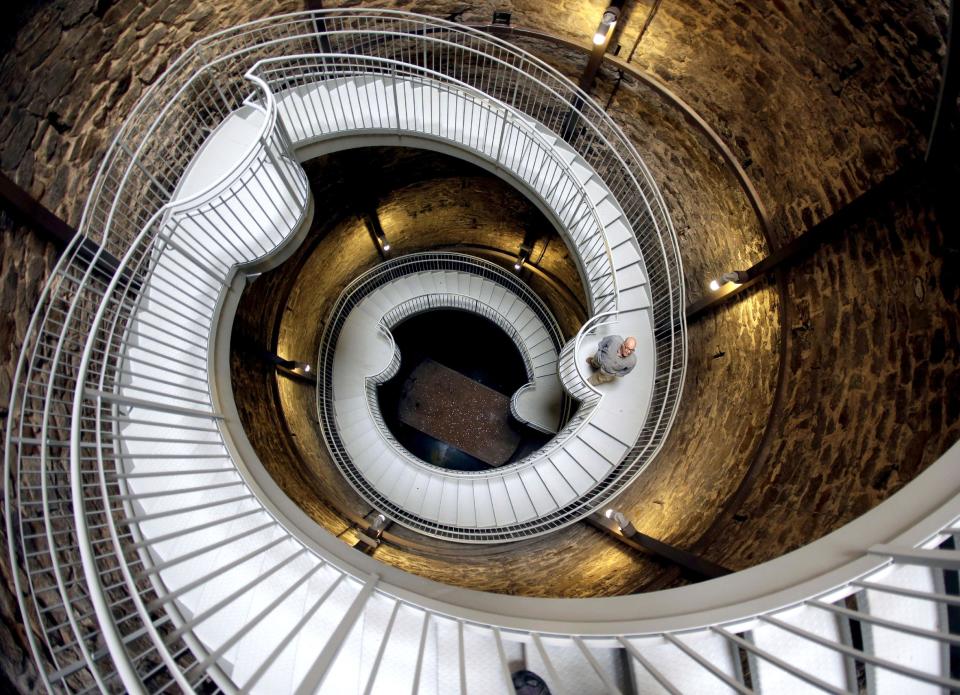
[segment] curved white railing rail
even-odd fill
[[[272,86],[280,100],[283,119],[299,151],[312,152],[312,145],[354,134],[410,135],[452,144],[455,151],[476,156],[503,174],[512,174],[512,179],[539,202],[574,252],[593,311],[607,311],[617,307],[618,294],[611,253],[597,207],[578,176],[589,175],[582,161],[572,162],[573,150],[559,151],[535,121],[463,82],[435,70],[374,56],[299,55],[261,61],[252,69]],[[341,95],[335,87],[340,83],[356,84],[358,80],[380,80],[367,91]]]
[[[556,357],[563,340],[560,331],[548,308],[516,276],[487,261],[455,253],[425,253],[405,256],[382,264],[363,274],[344,289],[327,319],[319,353],[317,392],[318,414],[327,448],[339,470],[359,494],[391,519],[422,532],[440,536],[455,534],[460,540],[509,538],[510,526],[518,526],[516,533],[537,530],[529,517],[521,524],[508,524],[504,518],[497,527],[483,526],[479,514],[472,514],[474,528],[453,529],[457,524],[437,516],[455,516],[459,513],[440,514],[439,504],[431,516],[419,511],[433,499],[463,497],[459,506],[464,507],[467,493],[497,498],[502,492],[472,487],[489,479],[500,481],[511,475],[505,484],[509,489],[525,487],[513,464],[490,471],[462,472],[444,470],[414,457],[393,438],[380,417],[374,385],[377,379],[355,371],[361,362],[365,368],[378,369],[376,357],[354,358],[352,346],[366,343],[361,337],[375,319],[390,327],[411,315],[440,308],[457,308],[484,316],[503,329],[522,353],[528,380],[546,389],[543,379],[552,379],[557,386],[551,392],[560,405],[564,397],[556,377]],[[398,479],[391,469],[403,469],[399,480],[408,480],[406,473],[423,480],[422,495],[408,494],[403,501],[377,481]],[[382,457],[380,448],[370,446],[361,412],[366,414],[392,453],[392,457]],[[355,394],[365,382],[368,403],[365,410],[357,406]],[[523,458],[528,466],[537,461],[535,455]],[[415,281],[415,285],[402,285],[406,278]],[[349,333],[345,349],[343,332]],[[349,423],[342,421],[347,412]],[[373,467],[380,475],[370,474]],[[343,430],[348,424],[350,436]]]
[[[553,688],[585,692],[627,688],[616,663],[625,653],[640,691],[833,692],[960,689],[944,645],[957,644],[955,533],[960,532],[956,447],[892,499],[829,537],[760,567],[702,584],[650,595],[569,601],[497,596],[438,585],[381,564],[319,531],[297,509],[279,506],[269,480],[229,455],[208,390],[205,326],[213,325],[231,267],[272,251],[256,234],[213,236],[233,225],[211,217],[257,185],[279,183],[273,197],[281,204],[307,194],[282,130],[271,131],[252,170],[231,172],[186,210],[164,209],[180,192],[210,135],[243,109],[272,111],[269,94],[258,96],[243,75],[259,59],[317,51],[347,62],[364,51],[417,65],[449,59],[460,78],[566,137],[612,190],[636,235],[651,279],[660,374],[657,407],[667,428],[682,381],[683,294],[676,243],[659,196],[631,145],[589,100],[539,61],[496,39],[454,24],[397,12],[345,10],[291,15],[228,30],[197,44],[156,83],[118,134],[94,185],[78,237],[59,263],[30,324],[14,382],[5,448],[5,513],[13,581],[43,682],[50,691],[312,691],[432,690],[441,680],[482,692],[510,692],[508,663],[519,656],[515,642],[527,642],[527,665],[544,675]],[[193,244],[202,230],[204,242],[218,243],[224,258]],[[143,424],[166,430],[164,437],[134,435]],[[191,572],[185,583],[168,587],[174,569]],[[247,567],[254,578],[236,584],[233,573]],[[660,423],[642,447],[659,447]],[[283,227],[261,231],[282,244]],[[181,380],[165,385],[157,367]]]
[[[387,367],[375,376],[364,378],[368,412],[380,435],[397,456],[424,470],[430,471],[432,467],[412,455],[394,436],[385,422],[380,408],[377,386],[391,379],[398,370],[402,356],[396,347],[390,329],[408,318],[421,313],[445,309],[461,310],[488,319],[507,334],[521,355],[528,378],[534,379],[535,370],[534,362],[524,340],[505,316],[488,305],[469,295],[446,293],[427,293],[405,301],[394,307],[384,316],[380,325],[389,336],[394,346],[393,358]],[[328,422],[332,418],[324,416],[322,402],[324,398],[318,394],[318,407],[321,413],[321,422]],[[352,481],[357,474],[355,470],[347,479]],[[324,387],[318,383],[318,392],[322,392]],[[328,452],[332,443],[328,438]]]
[[[586,352],[584,348],[584,341],[588,338],[593,337],[601,327],[610,323],[616,318],[616,312],[603,312],[593,316],[582,326],[574,340],[570,341],[561,351],[559,365],[561,380],[570,395],[584,403],[593,404],[601,398],[601,392],[587,381],[577,360],[583,357]]]
[[[476,515],[468,504],[457,514],[470,520],[468,527],[449,517],[447,522],[417,520],[381,498],[351,468],[350,454],[333,445],[338,466],[359,491],[379,509],[424,533],[469,542],[494,542],[549,532],[579,519],[610,499],[642,471],[658,450],[662,440],[668,389],[674,373],[660,369],[665,343],[652,324],[649,285],[636,242],[605,185],[573,149],[537,131],[523,115],[515,115],[498,103],[486,104],[483,95],[453,80],[439,81],[440,74],[376,57],[360,59],[322,55],[290,57],[259,62],[254,68],[275,90],[286,125],[298,148],[308,150],[321,140],[393,129],[409,144],[422,137],[444,142],[456,152],[471,153],[491,163],[541,200],[544,210],[553,214],[572,250],[581,257],[589,295],[599,297],[613,293],[603,306],[615,310],[625,335],[637,336],[641,367],[620,389],[608,389],[609,404],[601,410],[582,409],[576,420],[541,451],[503,469],[465,494],[476,498]],[[459,495],[464,485],[448,481],[438,495]],[[533,468],[533,491],[522,479],[519,467]],[[553,504],[536,504],[537,492]],[[602,284],[596,292],[592,283],[599,272]],[[605,225],[600,219],[602,207],[611,218]],[[495,485],[501,493],[487,492],[485,485]],[[585,376],[575,371],[571,377],[581,383]],[[607,236],[616,240],[618,249],[610,247]],[[375,449],[363,455],[379,456]]]
[[[208,239],[208,248],[222,251],[222,259],[212,254],[200,261],[194,254],[190,228],[202,219],[212,226],[218,202],[237,194],[233,186],[255,193],[251,178],[268,166],[275,185],[298,185],[306,195],[306,183],[298,166],[286,158],[290,147],[276,127],[276,108],[269,90],[259,95],[266,107],[243,105],[256,91],[256,79],[221,85],[202,113],[179,114],[171,102],[160,108],[156,123],[168,118],[179,123],[227,116],[245,108],[249,115],[261,114],[258,125],[248,133],[249,146],[227,159],[231,166],[207,171],[191,188],[187,166],[199,154],[203,144],[185,136],[174,153],[155,160],[155,149],[146,142],[129,144],[119,137],[101,174],[84,218],[85,239],[78,237],[61,260],[33,318],[18,367],[19,380],[13,395],[5,458],[6,471],[16,465],[20,481],[32,478],[40,484],[20,484],[12,495],[9,474],[6,481],[8,530],[13,529],[10,504],[19,504],[19,537],[27,539],[33,549],[23,551],[34,601],[34,614],[59,679],[73,678],[82,657],[91,683],[107,689],[116,678],[129,683],[133,670],[116,651],[113,672],[102,673],[92,665],[123,643],[111,625],[85,636],[84,621],[104,613],[109,605],[138,609],[125,619],[129,628],[145,617],[136,591],[111,605],[96,582],[87,592],[83,577],[97,574],[97,561],[112,562],[111,554],[94,551],[98,543],[118,542],[112,523],[89,524],[82,500],[90,473],[81,468],[113,456],[97,446],[92,457],[87,451],[103,430],[92,423],[87,411],[115,358],[110,345],[127,341],[131,311],[143,301],[137,293],[149,281],[161,254],[176,255],[181,266],[176,282],[192,291],[207,284],[203,279],[216,268],[227,269],[237,260],[218,237]],[[152,313],[156,317],[148,330],[155,330],[160,306],[178,322],[189,321],[177,296],[163,300],[154,295]],[[177,89],[176,95],[201,92],[209,67],[190,75]],[[147,388],[140,394],[162,403],[171,396]],[[83,241],[97,240],[102,245],[92,257]],[[148,170],[145,162],[161,161],[166,169]],[[109,188],[114,196],[109,202],[97,197]],[[138,361],[142,366],[156,361],[156,353]],[[63,543],[63,536],[76,533],[76,542]],[[30,632],[31,645],[36,651],[41,646]],[[14,566],[19,565],[14,546],[10,548]],[[152,633],[149,619],[139,631]],[[169,173],[171,167],[179,167],[176,180]],[[120,250],[120,259],[110,257],[110,250]],[[73,635],[68,639],[60,632],[68,627]],[[152,648],[141,659],[157,654]],[[76,517],[64,530],[66,518]],[[91,526],[101,537],[91,537]],[[114,535],[103,537],[105,527]]]

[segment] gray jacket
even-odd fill
[[[618,353],[624,339],[618,335],[611,335],[602,339],[598,346],[595,358],[599,362],[601,371],[610,375],[621,377],[629,373],[636,365],[636,354],[633,353],[627,357],[623,357]]]

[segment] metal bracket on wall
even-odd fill
[[[731,574],[732,570],[694,554],[658,540],[637,531],[630,525],[629,530],[624,530],[613,521],[600,514],[594,514],[584,518],[588,523],[634,549],[650,554],[674,564],[699,581],[715,578]]]
[[[60,252],[67,248],[77,234],[77,230],[56,215],[9,177],[0,172],[0,203],[15,219],[36,232],[44,239],[54,244]],[[88,238],[82,238],[78,243],[78,255],[94,265],[94,270],[104,278],[112,278],[121,264],[117,258]],[[139,290],[139,281],[134,279],[130,283]],[[130,274],[125,269],[124,274]]]

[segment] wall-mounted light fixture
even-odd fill
[[[381,225],[380,220],[375,211],[363,215],[363,220],[366,228],[372,239],[382,252],[386,252],[390,250],[391,246]]]
[[[367,546],[370,552],[374,550],[380,545],[383,532],[389,524],[389,520],[382,514],[377,514],[373,521],[366,531],[358,530],[358,544],[361,543]]]
[[[530,248],[524,245],[521,245],[517,258],[514,265],[515,270],[519,272],[525,265],[529,259],[530,255]]]
[[[607,41],[608,37],[618,18],[619,14],[619,8],[611,6],[606,9],[603,14],[599,25],[593,39],[594,46],[601,46]]]
[[[727,283],[742,284],[749,279],[746,272],[742,271],[734,271],[725,273],[718,279],[710,280],[709,287],[711,291],[718,291],[722,285]]]
[[[635,534],[636,530],[631,521],[621,512],[612,508],[610,508],[605,511],[604,516],[616,523],[623,535],[629,537]]]

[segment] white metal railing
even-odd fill
[[[360,275],[342,291],[325,323],[325,330],[320,342],[317,371],[317,399],[318,415],[327,448],[337,466],[356,491],[377,508],[387,512],[393,519],[431,535],[461,539],[486,537],[504,539],[542,532],[540,525],[528,522],[513,528],[480,529],[452,528],[424,518],[390,501],[358,470],[342,440],[336,414],[333,381],[336,346],[342,327],[355,307],[378,288],[409,275],[445,271],[468,273],[500,285],[532,310],[546,330],[554,350],[559,350],[563,342],[559,327],[550,311],[534,293],[514,275],[487,261],[457,253],[413,253],[381,264]],[[381,319],[385,328],[391,328],[412,315],[440,308],[457,308],[486,317],[507,333],[522,355],[529,380],[534,380],[535,357],[529,354],[521,336],[507,318],[478,298],[451,292],[431,292],[405,301],[389,310]],[[391,435],[380,414],[375,385],[390,378],[396,370],[389,367],[380,374],[366,378],[367,407],[380,435],[398,457],[418,468],[434,473],[437,469],[413,456]],[[509,467],[517,467],[531,464],[547,452],[555,450],[580,430],[587,418],[578,412],[546,447]],[[478,478],[501,474],[505,466],[493,471],[444,471],[444,475]],[[569,418],[570,402],[564,404],[564,420]],[[551,519],[549,523],[557,527],[563,520]],[[399,357],[394,345],[394,359]]]
[[[127,378],[116,362],[118,351],[144,337],[130,326],[129,317],[138,310],[148,330],[158,330],[159,310],[180,321],[176,339],[190,345],[188,359],[204,348],[202,336],[192,325],[196,305],[181,292],[217,292],[210,280],[251,252],[225,236],[208,238],[208,247],[198,259],[189,228],[201,222],[211,229],[223,223],[219,215],[238,188],[256,194],[258,170],[273,167],[270,189],[259,193],[265,210],[287,201],[277,196],[276,185],[307,192],[302,170],[288,156],[289,144],[276,128],[276,111],[269,90],[260,92],[262,124],[247,150],[238,153],[231,167],[190,194],[176,191],[188,164],[201,147],[192,134],[239,109],[259,89],[255,81],[224,83],[212,91],[208,82],[210,66],[196,69],[176,91],[176,95],[203,93],[204,112],[178,110],[176,100],[162,105],[148,135],[167,119],[191,127],[175,148],[159,148],[147,141],[127,141],[121,131],[101,172],[81,225],[81,234],[101,245],[92,259],[76,239],[61,259],[33,317],[18,366],[18,378],[12,398],[5,456],[8,530],[13,529],[12,504],[16,504],[19,537],[25,540],[20,562],[12,545],[13,566],[26,565],[33,600],[32,620],[42,627],[38,634],[53,665],[52,681],[74,688],[86,682],[108,690],[115,681],[130,682],[134,667],[118,656],[134,644],[129,634],[155,633],[136,590],[113,602],[109,596],[134,585],[124,563],[116,562],[128,533],[118,533],[112,515],[88,510],[85,494],[107,489],[116,495],[120,482],[111,476],[108,486],[102,466],[118,457],[110,448],[112,417],[92,405],[115,409],[122,400],[108,394],[110,380]],[[150,280],[161,256],[178,256],[180,288],[155,287],[150,309],[140,307],[140,291]],[[185,361],[154,354],[137,359],[140,367],[156,363],[194,383],[199,401],[187,406],[196,408],[204,399],[206,376]],[[92,633],[83,623],[109,610],[126,610],[124,637],[109,621]],[[84,578],[106,571],[125,577],[105,592],[98,583],[85,589]],[[155,399],[157,408],[184,406],[160,391],[145,387],[139,395]],[[111,251],[119,258],[111,277],[100,263]],[[148,647],[138,658],[149,660],[160,652]],[[31,646],[37,651],[42,643],[30,632]],[[16,492],[11,487],[12,469],[18,471]],[[93,664],[105,659],[110,670],[100,670]],[[277,230],[267,229],[262,236],[276,236]],[[163,389],[162,381],[154,379],[152,385]],[[90,514],[101,523],[89,523]]]
[[[4,458],[5,519],[12,575],[27,634],[45,686],[52,691],[248,691],[263,684],[269,666],[295,638],[303,620],[257,649],[260,664],[240,683],[221,668],[226,650],[264,621],[292,589],[281,589],[268,605],[216,645],[198,639],[196,630],[227,604],[190,617],[180,610],[182,595],[167,590],[150,548],[160,540],[140,534],[147,516],[190,514],[195,471],[223,476],[224,495],[250,503],[251,509],[173,531],[164,540],[210,531],[244,514],[297,540],[293,557],[317,560],[290,585],[301,588],[322,566],[353,593],[336,605],[330,589],[297,606],[306,617],[330,611],[329,640],[312,648],[309,667],[294,687],[312,692],[348,653],[340,650],[364,612],[383,605],[391,617],[378,635],[377,657],[362,669],[361,687],[376,685],[391,639],[400,640],[398,611],[417,617],[421,650],[430,629],[458,648],[434,667],[461,684],[490,670],[472,665],[484,653],[498,663],[503,691],[509,693],[507,649],[514,641],[526,642],[552,684],[560,686],[565,663],[594,675],[599,688],[612,681],[604,656],[626,654],[639,675],[669,692],[702,692],[724,686],[740,692],[761,690],[770,667],[826,692],[877,691],[890,687],[891,674],[915,686],[960,689],[943,645],[955,645],[958,553],[949,546],[960,531],[956,447],[892,499],[829,537],[762,566],[707,583],[644,596],[558,601],[485,594],[435,584],[377,562],[321,532],[311,536],[301,511],[277,507],[261,492],[270,485],[228,455],[207,385],[204,326],[214,322],[224,280],[237,264],[270,251],[283,230],[266,228],[235,238],[217,214],[264,181],[279,187],[258,199],[281,207],[308,192],[282,129],[270,127],[271,95],[243,76],[260,59],[318,51],[346,62],[366,53],[440,71],[447,56],[458,55],[457,78],[553,130],[568,129],[571,145],[601,175],[629,218],[650,275],[658,349],[660,425],[644,434],[644,450],[657,449],[683,382],[683,293],[676,242],[659,196],[635,150],[594,104],[548,67],[506,43],[462,26],[398,12],[340,10],[282,16],[222,32],[196,44],[159,79],[118,133],[97,176],[81,225],[81,236],[101,246],[93,258],[77,238],[61,259],[30,323],[14,379]],[[243,162],[190,200],[178,199],[178,187],[211,132],[243,106],[264,110],[261,137],[236,159]],[[147,443],[166,454],[169,510],[148,514],[137,510],[152,497],[137,492],[126,466],[131,445],[121,434],[142,419],[169,432]],[[833,682],[804,656],[812,653],[838,657],[850,666],[844,680]],[[827,612],[842,628],[826,636],[797,617],[797,612]],[[243,592],[266,591],[286,561],[268,566]],[[883,613],[878,593],[910,606],[907,614]],[[219,254],[194,244],[193,225],[201,225]],[[403,689],[421,682],[425,660],[419,657]],[[214,565],[203,576],[213,591],[226,567]],[[762,638],[772,630],[792,637],[786,649]],[[903,584],[900,569],[927,575],[927,583]],[[181,380],[172,395],[155,368]],[[141,397],[124,396],[134,370]],[[261,547],[230,563],[266,558]],[[919,603],[933,607],[920,618]]]
[[[574,340],[569,341],[561,352],[559,364],[559,371],[562,383],[567,391],[575,398],[585,403],[594,403],[599,400],[601,393],[584,378],[577,362],[578,358],[584,355],[583,345],[586,339],[594,337],[600,328],[614,322],[616,318],[616,312],[603,312],[593,316],[582,326]]]
[[[407,319],[418,314],[439,309],[455,309],[468,312],[488,319],[506,333],[521,354],[528,380],[534,378],[533,361],[522,338],[508,319],[490,306],[469,295],[435,292],[413,297],[394,307],[384,315],[380,327],[393,346],[393,357],[388,366],[377,375],[366,378],[366,391],[368,411],[380,435],[397,456],[415,465],[430,470],[430,466],[411,454],[394,436],[387,425],[380,410],[377,386],[391,379],[399,369],[401,357],[399,350],[396,346],[390,329]],[[330,436],[325,428],[328,450],[342,468],[353,469],[344,476],[365,494],[370,487],[342,451],[334,446]],[[318,408],[322,409],[327,398],[323,392],[329,389],[329,382],[322,387],[318,380]],[[322,424],[335,420],[335,414],[324,415],[320,416]],[[383,497],[374,491],[373,497],[379,507],[383,505]],[[401,510],[400,517],[408,516],[405,510]],[[345,455],[347,460],[338,460]],[[395,506],[387,502],[391,509]]]
[[[563,148],[540,142],[526,112],[519,110],[511,117],[513,106],[474,92],[467,81],[460,79],[466,59],[455,53],[445,61],[446,73],[379,56],[295,55],[263,60],[252,69],[272,87],[287,108],[283,111],[288,130],[305,145],[345,132],[397,130],[459,142],[452,132],[467,139],[467,147],[484,155],[504,169],[516,169],[516,180],[528,183],[549,172],[544,200],[559,215],[562,231],[579,257],[590,298],[609,298],[592,308],[604,312],[617,310],[618,294],[612,256],[595,204],[586,193],[586,182],[578,180],[571,165],[556,153]],[[535,534],[568,523],[617,494],[659,451],[676,409],[684,365],[682,310],[674,314],[669,330],[664,330],[663,312],[668,305],[652,290],[654,300],[651,306],[655,363],[647,417],[627,456],[585,496],[541,524],[525,524],[523,534]],[[348,94],[311,92],[308,88],[318,83],[335,85],[344,80],[380,80],[384,88],[381,93]],[[576,419],[539,453],[544,457],[562,447],[566,440],[580,434],[589,423],[590,408],[583,408]],[[662,254],[651,257],[650,286],[663,289],[664,259]],[[576,370],[567,377],[581,382],[579,389],[596,393]],[[431,35],[429,42],[450,51],[457,46]],[[446,95],[446,115],[439,115]],[[637,236],[637,245],[642,252],[646,246]],[[514,531],[504,531],[504,537],[516,537]],[[570,104],[562,120],[569,122]],[[568,150],[568,157],[577,158],[576,150]],[[530,464],[531,456],[515,465]],[[644,196],[639,185],[633,194]],[[523,92],[519,84],[512,97]],[[657,226],[645,230],[654,236]],[[460,533],[455,529],[444,529],[444,533]]]
[[[454,143],[459,150],[465,145],[502,169],[512,172],[519,182],[536,182],[534,189],[555,217],[562,235],[575,250],[591,309],[602,312],[616,308],[618,296],[611,254],[596,207],[570,166],[536,128],[536,122],[447,73],[376,56],[339,56],[323,54],[288,56],[261,61],[252,69],[279,94],[294,94],[315,85],[336,85],[337,81],[381,79],[387,88],[381,96],[356,99],[330,94],[285,100],[291,105],[282,112],[289,130],[300,135],[301,146],[333,137],[338,138],[351,131],[411,133]],[[447,112],[441,117],[433,112],[436,102],[447,103]]]

